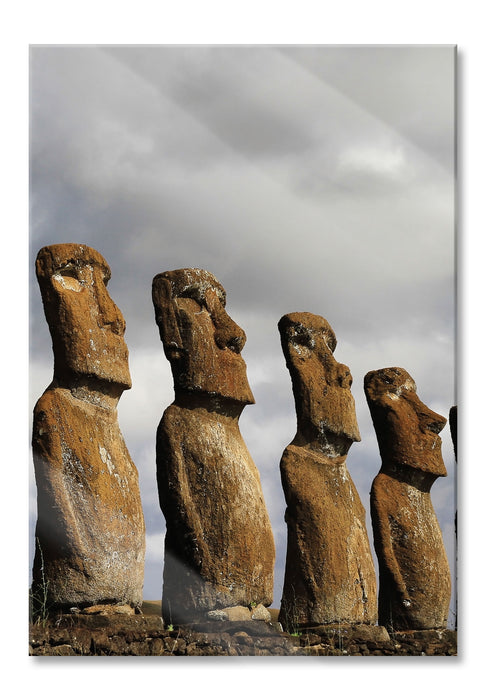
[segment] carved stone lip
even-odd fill
[[[400,480],[413,484],[417,479],[419,474],[424,476],[428,475],[432,480],[430,486],[437,477],[447,476],[447,470],[441,459],[432,464],[430,460],[425,463],[418,460],[408,459],[399,460],[384,460],[380,471]]]
[[[200,390],[196,390],[192,391],[187,389],[177,389],[175,392],[174,404],[182,408],[193,409],[203,409],[211,413],[214,412],[231,417],[239,417],[244,407],[248,405],[248,401],[240,401],[230,397],[225,397],[213,392],[211,393]]]
[[[431,444],[429,448],[435,450],[440,448],[442,444],[442,440],[439,434],[439,432],[429,428],[422,430],[423,434]]]

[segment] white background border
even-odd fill
[[[480,3],[424,2],[347,1],[335,2],[252,0],[153,2],[96,1],[73,2],[20,0],[2,7],[1,59],[3,104],[1,109],[2,159],[3,260],[2,265],[2,362],[4,391],[1,403],[3,433],[7,447],[3,467],[1,614],[0,652],[3,664],[3,687],[21,697],[29,693],[38,698],[96,698],[107,692],[118,698],[179,694],[212,699],[250,694],[258,698],[282,692],[287,698],[317,693],[339,693],[339,697],[425,697],[429,691],[444,698],[457,698],[476,668],[481,671],[483,656],[480,642],[482,603],[484,458],[476,457],[476,445],[482,447],[485,355],[483,342],[484,258],[482,254],[486,197],[482,164],[485,158],[484,76],[486,67],[484,33]],[[27,656],[28,445],[31,436],[27,411],[28,344],[27,257],[28,233],[28,49],[30,44],[138,44],[457,44],[459,53],[458,126],[458,167],[459,365],[458,369],[460,417],[459,506],[459,658],[376,658],[364,660],[322,657],[314,659],[131,659],[40,659]],[[396,667],[405,663],[414,665],[411,670]]]

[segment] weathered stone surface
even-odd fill
[[[111,275],[110,268],[102,256],[95,250],[85,245],[71,244],[57,244],[41,248],[36,259],[36,273],[41,292],[45,313],[52,339],[54,355],[54,377],[60,384],[72,387],[76,379],[83,386],[89,377],[98,383],[104,380],[104,393],[108,393],[109,387],[118,398],[124,390],[132,387],[128,364],[128,351],[124,340],[125,322],[123,316],[109,295],[107,285]]]
[[[38,516],[36,530],[36,548],[33,571],[33,606],[45,611],[110,602],[120,602],[134,606],[142,603],[145,538],[145,530],[136,468],[131,459],[119,428],[116,408],[121,393],[131,385],[128,363],[128,353],[123,337],[126,323],[105,287],[110,277],[109,266],[98,252],[84,245],[60,244],[42,248],[37,257],[36,269],[46,316],[53,341],[54,361],[54,379],[35,406],[32,444],[37,490]]]
[[[209,620],[226,621],[232,621],[251,620],[251,613],[249,608],[244,606],[235,606],[207,612],[207,617]]]
[[[440,529],[430,497],[430,489],[436,479],[447,474],[442,458],[440,433],[447,420],[425,406],[417,396],[415,382],[403,368],[392,367],[366,373],[364,383],[365,391],[379,445],[382,462],[381,470],[373,482],[371,493],[371,510],[375,548],[379,564],[379,623],[393,630],[420,630],[446,627],[451,591],[450,571]]]
[[[94,615],[104,615],[109,616],[118,614],[131,615],[135,613],[135,610],[129,605],[124,604],[114,605],[102,605],[97,605],[89,606],[85,608],[81,611],[80,610],[81,614]]]
[[[184,269],[159,274],[154,278],[152,291],[156,319],[166,355],[171,364],[174,379],[175,401],[165,411],[157,431],[157,476],[160,504],[166,520],[163,596],[163,617],[166,622],[178,623],[203,618],[209,610],[253,603],[270,604],[272,600],[275,551],[272,531],[263,496],[259,474],[239,431],[238,419],[244,406],[254,402],[241,352],[246,339],[245,334],[225,311],[226,296],[223,287],[209,272],[197,269]]]
[[[225,309],[227,292],[211,273],[198,269],[182,269],[159,274],[153,279],[152,293],[156,319],[165,353],[171,364],[176,396],[182,394],[219,397],[242,406],[255,403],[247,378],[245,362],[240,354],[246,342],[246,334],[229,316]]]
[[[268,609],[261,604],[259,604],[251,610],[251,620],[262,621],[268,623],[271,621],[271,614]]]
[[[365,522],[365,512],[346,465],[346,455],[352,443],[360,440],[351,388],[352,378],[348,367],[337,362],[333,356],[336,340],[333,330],[324,318],[308,313],[294,313],[283,316],[279,323],[282,347],[291,377],[297,416],[297,434],[284,452],[280,464],[281,478],[287,506],[285,517],[288,531],[287,554],[283,593],[279,619],[284,628],[291,631],[301,626],[339,621],[349,623],[376,623],[377,617],[376,577]]]
[[[319,635],[320,638],[327,641],[339,638],[343,641],[366,642],[374,641],[375,642],[385,642],[390,641],[390,637],[385,627],[377,625],[367,624],[356,624],[352,625],[338,623],[333,624],[320,625],[311,627],[308,631],[315,635]]]

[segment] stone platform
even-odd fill
[[[450,630],[432,630],[389,633],[382,627],[367,625],[328,625],[302,629],[293,634],[283,633],[277,621],[278,611],[271,610],[271,622],[256,620],[209,620],[182,627],[164,627],[161,616],[152,614],[84,614],[80,613],[64,614],[30,626],[29,637],[29,655],[36,656],[300,656],[457,656],[457,632]]]

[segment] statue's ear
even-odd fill
[[[172,293],[172,288],[171,281],[162,275],[158,275],[154,277],[152,285],[152,297],[155,313],[155,319],[158,326],[161,340],[163,343],[165,352],[169,359],[178,354],[183,348],[182,340],[179,332],[177,312]]]

